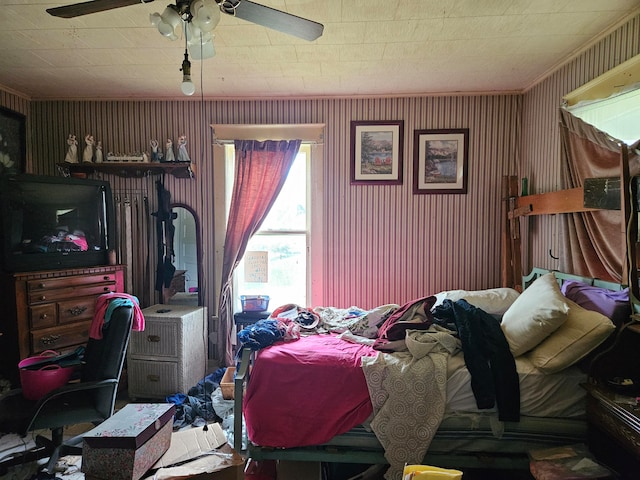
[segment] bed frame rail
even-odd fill
[[[242,408],[244,392],[250,377],[251,366],[255,359],[255,353],[246,347],[242,352],[234,380],[234,449],[243,456],[256,460],[282,460],[295,461],[364,464],[372,465],[388,463],[384,455],[384,450],[373,433],[362,428],[358,428],[337,437],[327,444],[306,447],[282,449],[256,446],[249,442],[243,428]],[[492,455],[427,453],[424,459],[425,464],[439,465],[445,468],[478,468],[503,469],[527,469],[529,460],[526,455],[512,454],[498,454]]]

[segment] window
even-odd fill
[[[567,108],[572,114],[628,145],[634,145],[640,138],[640,89],[635,88],[619,94],[615,94],[603,99],[583,102]]]
[[[285,183],[274,205],[259,230],[250,240],[244,257],[234,272],[235,311],[241,311],[240,295],[270,295],[269,311],[288,303],[304,306],[309,305],[309,258],[311,231],[310,179],[311,145],[303,142],[291,168]],[[228,167],[227,172],[233,172],[233,164],[235,157],[234,145],[225,145],[225,153]],[[226,176],[230,185],[234,181],[232,173]]]

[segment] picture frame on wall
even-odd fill
[[[0,176],[25,173],[26,155],[26,133],[25,129],[26,121],[26,117],[19,113],[4,107],[0,107]]]
[[[446,129],[414,130],[414,194],[467,194],[467,173],[468,161],[469,129],[463,128],[461,129]]]
[[[351,121],[351,184],[360,184],[399,185],[403,183],[403,155],[404,121]]]

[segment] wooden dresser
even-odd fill
[[[124,291],[124,265],[88,267],[58,270],[3,274],[0,281],[2,292],[0,301],[0,376],[10,380],[13,385],[18,384],[18,372],[17,365],[19,360],[46,350],[65,352],[87,343],[89,327],[93,318],[96,299],[100,294]]]
[[[640,379],[640,356],[638,349],[640,342],[640,323],[634,322],[627,325],[619,332],[614,345],[597,359],[592,368],[590,383],[583,386],[587,391],[588,446],[596,458],[617,472],[623,480],[637,479],[640,468],[640,406],[636,399],[640,391],[637,383]],[[627,391],[612,388],[608,381],[617,378],[625,378],[634,379],[636,386]]]

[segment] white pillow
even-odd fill
[[[521,355],[532,349],[562,325],[566,321],[569,309],[566,298],[562,294],[554,274],[551,272],[538,278],[525,290],[518,297],[504,314],[501,323],[501,327],[514,357]]]
[[[492,315],[498,316],[502,316],[519,296],[519,292],[511,288],[495,288],[491,289],[471,291],[459,290],[444,291],[435,295],[437,300],[435,306],[442,304],[446,298],[454,302],[461,299],[465,299],[468,303]]]
[[[540,370],[548,374],[560,371],[576,363],[607,339],[615,329],[614,323],[606,316],[598,312],[588,310],[567,299],[570,308],[567,319],[556,331],[538,345],[530,352],[529,357],[534,365]]]

